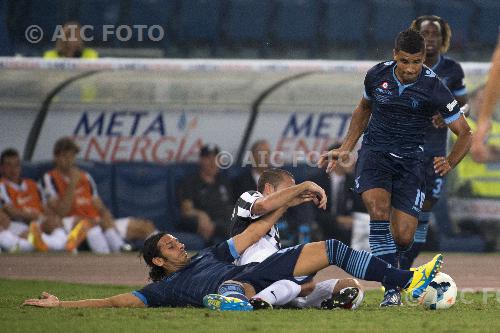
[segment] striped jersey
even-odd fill
[[[241,233],[252,223],[258,220],[261,216],[252,213],[252,208],[257,199],[264,197],[259,191],[246,191],[238,199],[234,207],[231,220],[230,235],[232,237]],[[275,224],[259,241],[248,248],[235,262],[238,265],[243,265],[252,262],[261,262],[272,254],[281,249],[280,237],[277,225]]]

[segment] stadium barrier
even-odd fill
[[[25,166],[35,174],[45,167],[52,154],[52,146],[58,137],[65,135],[73,136],[82,148],[79,157],[97,180],[101,194],[116,215],[128,214],[141,215],[147,210],[156,223],[174,226],[178,215],[175,199],[175,185],[186,170],[182,166],[196,162],[199,147],[205,143],[217,143],[230,157],[226,172],[231,175],[238,174],[241,168],[248,165],[248,146],[256,139],[268,139],[272,150],[280,153],[278,162],[301,167],[307,176],[310,154],[325,151],[329,145],[343,137],[347,129],[351,112],[362,94],[364,74],[376,61],[320,61],[165,59],[102,59],[89,61],[72,59],[44,60],[37,58],[0,58],[0,148],[13,147],[22,152],[32,148],[31,163]],[[117,185],[135,189],[137,193],[147,193],[135,177],[144,179],[143,185],[154,184],[164,176],[168,179],[167,189],[163,179],[162,196],[168,203],[163,210],[156,210],[162,200],[145,202],[155,204],[152,209],[130,210],[130,202],[140,203],[134,195],[121,197],[123,191],[117,192]],[[463,63],[468,91],[473,92],[483,86],[489,67],[489,63]],[[37,125],[40,132],[29,141],[29,134]],[[497,207],[499,198],[484,203]],[[158,168],[158,178],[148,171]],[[472,114],[478,109],[474,96]],[[44,117],[37,116],[45,109]]]

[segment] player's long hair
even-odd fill
[[[160,280],[164,278],[166,274],[163,268],[156,265],[152,262],[153,258],[158,257],[162,257],[160,250],[158,247],[158,243],[161,238],[167,233],[161,232],[147,238],[144,243],[144,247],[142,251],[142,255],[144,260],[150,269],[149,276],[151,280],[155,282]]]
[[[446,53],[449,49],[452,32],[450,27],[446,20],[438,16],[434,15],[425,15],[419,17],[412,22],[410,28],[419,31],[421,30],[421,26],[423,22],[428,21],[433,22],[437,22],[440,26],[442,38],[442,44],[440,49],[441,53]]]

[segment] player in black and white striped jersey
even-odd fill
[[[314,202],[320,209],[325,209],[327,200],[325,192],[319,185],[309,181],[296,185],[292,174],[282,169],[268,169],[259,178],[256,191],[248,191],[241,194],[234,207],[231,222],[230,232],[232,237],[242,233],[254,222],[265,215],[283,207],[292,207],[307,202]],[[294,282],[286,280],[281,280],[276,282],[256,295],[251,301],[262,299],[264,304],[281,305],[286,304],[301,308],[313,307],[330,309],[335,307],[356,308],[363,301],[363,292],[361,287],[355,279],[332,279],[316,283],[311,281],[301,286]],[[243,265],[253,262],[261,262],[281,249],[278,226],[274,224],[264,237],[255,240],[253,245],[247,248],[235,262],[236,265]],[[300,295],[307,295],[307,297],[297,297]],[[253,302],[253,306],[260,304]],[[355,289],[355,294],[351,293]]]
[[[264,172],[259,179],[257,191],[252,190],[243,193],[238,199],[233,210],[231,221],[230,234],[231,237],[239,234],[245,230],[250,224],[257,220],[262,216],[284,206],[291,207],[305,202],[314,201],[319,208],[325,209],[327,198],[323,189],[318,185],[313,182],[306,182],[296,185],[292,174],[282,169],[269,169]],[[261,262],[281,248],[278,226],[275,224],[264,237],[248,248],[236,263],[238,265],[243,265],[252,262]]]

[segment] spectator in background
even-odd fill
[[[96,185],[91,175],[75,166],[75,159],[80,149],[70,137],[63,137],[56,142],[54,148],[54,155],[55,169],[48,172],[43,177],[44,187],[48,196],[48,206],[55,212],[62,217],[65,229],[70,230],[77,221],[83,220],[87,222],[87,241],[92,251],[100,253],[106,253],[130,250],[130,245],[124,241],[141,241],[157,231],[151,221],[130,217],[115,220],[98,195]]]
[[[500,161],[500,150],[493,150],[489,147],[486,144],[487,135],[491,127],[492,116],[495,109],[495,106],[500,96],[500,33],[499,38],[496,48],[492,57],[492,63],[487,83],[484,89],[483,101],[478,116],[477,130],[474,134],[471,149],[471,154],[474,161],[481,163],[497,161]]]
[[[0,198],[4,204],[3,208],[10,220],[12,225],[17,225],[18,230],[28,230],[28,224],[31,235],[33,236],[32,241],[36,250],[44,252],[51,250],[65,250],[72,251],[83,241],[85,236],[83,227],[75,228],[68,236],[64,230],[61,219],[57,216],[46,206],[42,192],[34,180],[26,178],[21,178],[21,161],[18,152],[13,149],[5,149],[0,156],[0,165],[2,177],[0,181]]]
[[[98,58],[98,53],[93,49],[84,46],[84,42],[81,35],[82,31],[79,23],[73,21],[65,23],[62,29],[63,36],[59,36],[56,42],[55,49],[46,51],[43,55],[44,59],[70,58],[93,59]]]
[[[251,168],[247,168],[244,172],[233,181],[233,185],[234,189],[233,194],[234,198],[238,198],[243,193],[250,190],[256,190],[259,178],[265,170],[269,169],[270,165],[270,159],[271,151],[269,142],[266,140],[257,140],[251,147],[250,161],[244,161],[251,164]]]
[[[178,192],[181,214],[181,222],[179,229],[183,231],[195,232],[201,235],[206,241],[211,242],[226,238],[228,231],[228,223],[231,217],[233,205],[232,191],[228,179],[219,173],[219,167],[217,164],[217,155],[220,150],[216,145],[209,144],[203,146],[200,151],[199,166],[199,172],[190,176],[183,180]]]

